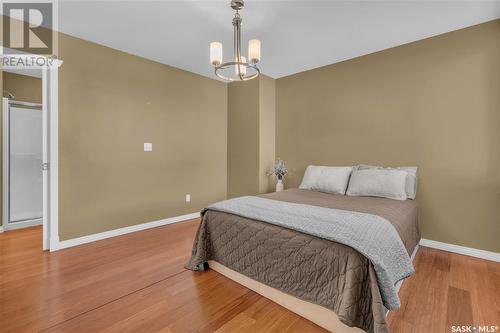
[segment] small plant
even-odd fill
[[[288,172],[288,170],[286,166],[284,161],[278,158],[274,166],[274,170],[273,173],[275,177],[279,180],[283,180],[283,178]]]

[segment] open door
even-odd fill
[[[44,224],[44,231],[48,227],[47,210],[47,176],[43,169],[43,162],[47,157],[47,126],[43,119],[46,114],[41,104],[22,101],[18,101],[2,98],[3,113],[2,117],[3,123],[2,149],[3,157],[2,166],[3,184],[2,217],[4,229],[11,230]],[[48,249],[46,239],[44,239],[42,249]],[[46,236],[46,231],[42,234]]]

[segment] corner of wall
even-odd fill
[[[257,79],[245,82],[232,83],[228,85],[228,154],[227,161],[228,165],[227,194],[228,198],[243,195],[252,195],[271,191],[273,187],[272,179],[267,173],[272,169],[275,159],[275,139],[276,117],[275,80],[269,77],[262,75]]]
[[[272,191],[274,186],[273,182],[273,178],[268,175],[269,171],[272,170],[276,158],[275,151],[276,123],[276,90],[275,79],[262,75],[259,79],[259,163],[259,193],[266,193]]]

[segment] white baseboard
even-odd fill
[[[1,224],[0,227],[0,233],[4,232],[3,226]]]
[[[55,242],[51,246],[50,251],[55,251],[88,243],[113,237],[161,226],[193,219],[201,217],[199,212],[169,218],[126,227],[103,232],[95,234],[89,235],[67,240]]]
[[[422,246],[433,248],[460,254],[479,258],[493,261],[500,262],[500,253],[493,252],[472,248],[457,245],[426,239],[421,239],[420,244]]]
[[[200,214],[198,212],[150,222],[107,231],[99,233],[62,241],[55,242],[51,246],[50,251],[55,251],[92,242],[118,236],[147,229],[184,221],[192,219],[199,218]],[[446,243],[422,238],[419,244],[423,246],[451,252],[483,259],[500,262],[500,253],[493,252]],[[3,226],[0,226],[0,232],[4,231]],[[416,248],[413,254],[415,254],[417,249]]]

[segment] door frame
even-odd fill
[[[42,129],[43,133],[42,146],[43,168],[44,166],[43,179],[43,188],[44,192],[43,199],[43,239],[42,246],[43,250],[48,250],[52,251],[58,249],[59,241],[58,223],[59,177],[58,166],[59,168],[59,115],[58,103],[59,95],[59,81],[58,83],[59,68],[64,61],[57,59],[51,59],[50,66],[47,65],[36,67],[42,70]],[[26,63],[30,57],[41,57],[41,56],[27,53],[17,54],[12,53],[6,54],[2,52],[1,58],[14,58],[14,63]],[[2,220],[4,220],[4,215],[2,212]],[[3,71],[10,71],[8,68]],[[5,227],[4,222],[1,226]],[[3,97],[2,105],[5,99]],[[4,195],[3,189],[1,194]]]

